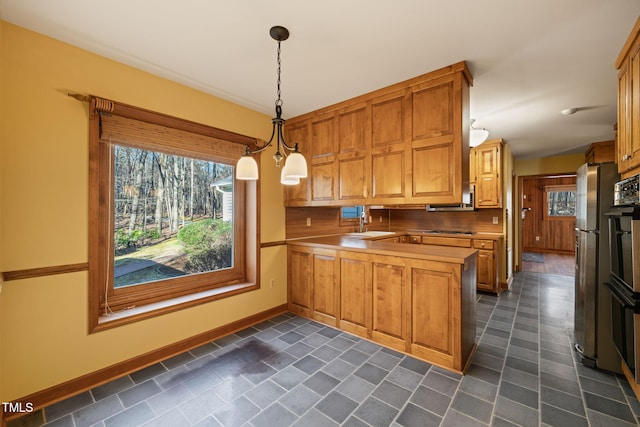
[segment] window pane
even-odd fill
[[[548,216],[575,216],[575,211],[576,195],[575,191],[548,191],[547,196]]]
[[[233,166],[119,145],[114,145],[113,205],[114,251],[114,288],[140,284],[174,277],[233,268]]]
[[[344,219],[348,219],[359,218],[362,212],[364,207],[362,206],[355,206],[351,207],[343,207],[341,210],[343,220]]]

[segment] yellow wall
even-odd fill
[[[570,155],[565,155],[549,157],[520,160],[514,159],[514,170],[517,176],[542,175],[547,174],[576,172],[577,168],[585,162],[585,154],[572,154]]]
[[[62,43],[0,20],[1,63],[0,110],[2,122],[0,139],[0,271],[7,271],[87,262],[88,210],[88,106],[67,96],[68,91],[95,95],[263,139],[270,135],[270,117]],[[0,401],[7,401],[21,397],[270,308],[286,303],[286,247],[276,246],[261,250],[262,289],[91,335],[87,333],[87,272],[5,282],[0,297]],[[281,185],[268,149],[261,169],[262,207],[261,242],[284,240],[284,214]],[[276,285],[271,289],[268,284],[273,277]]]

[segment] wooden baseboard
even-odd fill
[[[635,394],[637,399],[640,399],[640,384],[637,384],[632,374],[624,361],[621,362],[622,371],[634,393]]]
[[[284,304],[222,326],[183,340],[157,349],[63,383],[13,401],[13,403],[20,403],[22,408],[26,407],[27,403],[36,411],[72,396],[91,389],[133,372],[152,365],[184,352],[274,317],[287,312],[287,305]],[[0,416],[0,425],[4,426],[7,421],[26,415],[20,412],[5,412],[3,407]]]

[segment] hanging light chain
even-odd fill
[[[281,42],[279,39],[277,42],[277,100],[275,101],[275,105],[278,106],[282,106],[283,102],[281,99]]]

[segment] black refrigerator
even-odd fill
[[[609,211],[613,203],[613,193],[614,185],[619,179],[615,163],[602,163],[598,164],[584,164],[577,170],[576,215],[575,282],[575,311],[574,330],[575,348],[580,354],[584,365],[620,373],[620,358],[616,351],[611,335],[611,296],[604,285],[609,279],[609,252],[608,223],[604,214]]]

